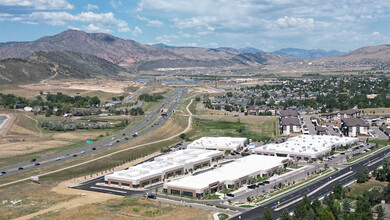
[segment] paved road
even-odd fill
[[[302,199],[303,195],[307,194],[308,198],[312,200],[316,198],[320,198],[332,191],[334,184],[339,183],[345,185],[355,180],[356,172],[359,171],[363,171],[367,167],[368,170],[371,171],[379,167],[382,163],[382,158],[390,156],[385,154],[387,154],[390,152],[390,148],[389,148],[381,152],[353,165],[347,167],[321,180],[303,187],[293,192],[286,195],[273,200],[266,204],[255,208],[247,212],[238,215],[233,217],[232,219],[241,219],[246,220],[257,219],[262,219],[262,214],[264,210],[269,209],[273,210],[275,218],[279,217],[285,208],[290,212],[300,201]],[[279,200],[281,209],[275,209]],[[332,182],[332,180],[336,180]]]
[[[310,119],[311,116],[309,114],[308,116],[304,116],[303,119],[304,123],[307,127],[310,135],[317,135],[317,133],[315,129],[315,127],[311,120]]]
[[[161,125],[167,121],[172,114],[174,109],[187,91],[187,88],[179,87],[164,102],[151,114],[140,124],[135,127],[115,136],[100,141],[92,144],[88,144],[84,146],[48,156],[39,158],[34,162],[23,162],[6,166],[7,167],[1,167],[0,171],[4,171],[8,172],[4,175],[0,176],[0,178],[31,170],[50,165],[73,159],[82,156],[105,150],[109,148],[114,147],[123,143],[130,141],[135,138],[139,136],[144,135],[154,130]],[[150,125],[150,123],[160,116],[160,113],[163,108],[167,108],[169,106],[166,116],[162,117],[154,124],[141,132],[138,132],[138,136],[134,137],[133,136],[136,132],[141,130]],[[34,166],[35,163],[40,163],[40,166]],[[22,170],[18,170],[19,166],[24,168]],[[93,147],[96,150],[92,150]],[[169,104],[172,102],[171,106]]]

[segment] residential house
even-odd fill
[[[294,117],[291,117],[287,118],[281,118],[280,124],[281,126],[281,134],[288,135],[291,133],[297,133],[301,132],[301,125],[298,118]]]
[[[345,135],[351,137],[355,137],[359,135],[368,135],[368,128],[369,128],[368,124],[365,123],[365,121],[359,118],[355,118],[353,117],[351,118],[345,118],[340,121],[342,121],[341,126],[341,131],[343,131]]]

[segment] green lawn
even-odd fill
[[[264,134],[264,132],[259,131],[255,131],[249,128],[249,124],[239,122],[235,122],[216,120],[209,120],[194,118],[194,129],[188,134],[189,140],[193,140],[203,136],[218,136],[241,137],[246,137],[254,141],[261,140],[268,140],[272,138]]]
[[[221,213],[219,214],[218,215],[219,220],[225,220],[229,218],[229,216],[227,214]]]

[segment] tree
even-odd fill
[[[316,219],[316,214],[312,208],[310,208],[308,213],[306,217],[306,220],[312,220]]]
[[[350,202],[349,204],[348,200],[344,200],[343,203],[343,212],[345,213],[349,213],[350,211]]]
[[[186,135],[185,133],[181,133],[180,136],[181,139],[185,139]]]
[[[232,92],[228,92],[227,95],[227,97],[232,97],[233,95],[233,93]]]
[[[119,100],[122,101],[124,100],[122,99],[126,98],[122,95],[120,97],[119,95]]]
[[[341,184],[337,183],[339,184],[335,184],[333,188],[333,191],[335,198],[340,200],[341,198],[342,200],[343,194],[343,186],[342,188]]]
[[[289,214],[289,213],[285,208],[280,217],[280,220],[292,220],[292,218]]]
[[[358,171],[356,174],[357,183],[363,183],[367,181],[368,180],[367,175],[366,175],[362,172]]]
[[[273,220],[274,219],[272,211],[270,209],[266,209],[263,213],[263,219],[266,220]]]
[[[96,106],[100,104],[101,103],[100,99],[96,96],[92,97],[89,101],[89,105],[92,106]]]
[[[201,99],[200,97],[196,97],[195,100],[196,101],[198,102],[202,100]]]
[[[384,218],[384,210],[382,206],[383,205],[378,205],[376,208],[377,216],[377,220],[383,220]]]

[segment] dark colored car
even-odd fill
[[[0,173],[3,175],[7,173],[6,171],[1,171]]]
[[[264,186],[265,184],[261,182],[262,183],[258,183],[257,186]]]
[[[37,160],[34,158],[29,161],[31,162],[35,162]]]
[[[125,136],[127,134],[124,133],[121,135]]]
[[[270,184],[270,181],[263,181],[264,184]]]
[[[118,143],[121,141],[117,140],[115,141]]]
[[[231,193],[230,193],[225,194],[229,197],[233,197],[235,196]]]
[[[35,166],[39,166],[41,164],[39,163],[35,163]]]
[[[74,154],[73,157],[77,157],[77,154]]]
[[[125,137],[125,140],[129,140],[129,138],[127,137]]]
[[[96,147],[93,147],[92,150],[96,150]]]
[[[23,167],[19,167],[18,170],[23,170],[24,168]]]
[[[156,196],[154,195],[148,195],[147,197],[150,199],[156,199]]]

